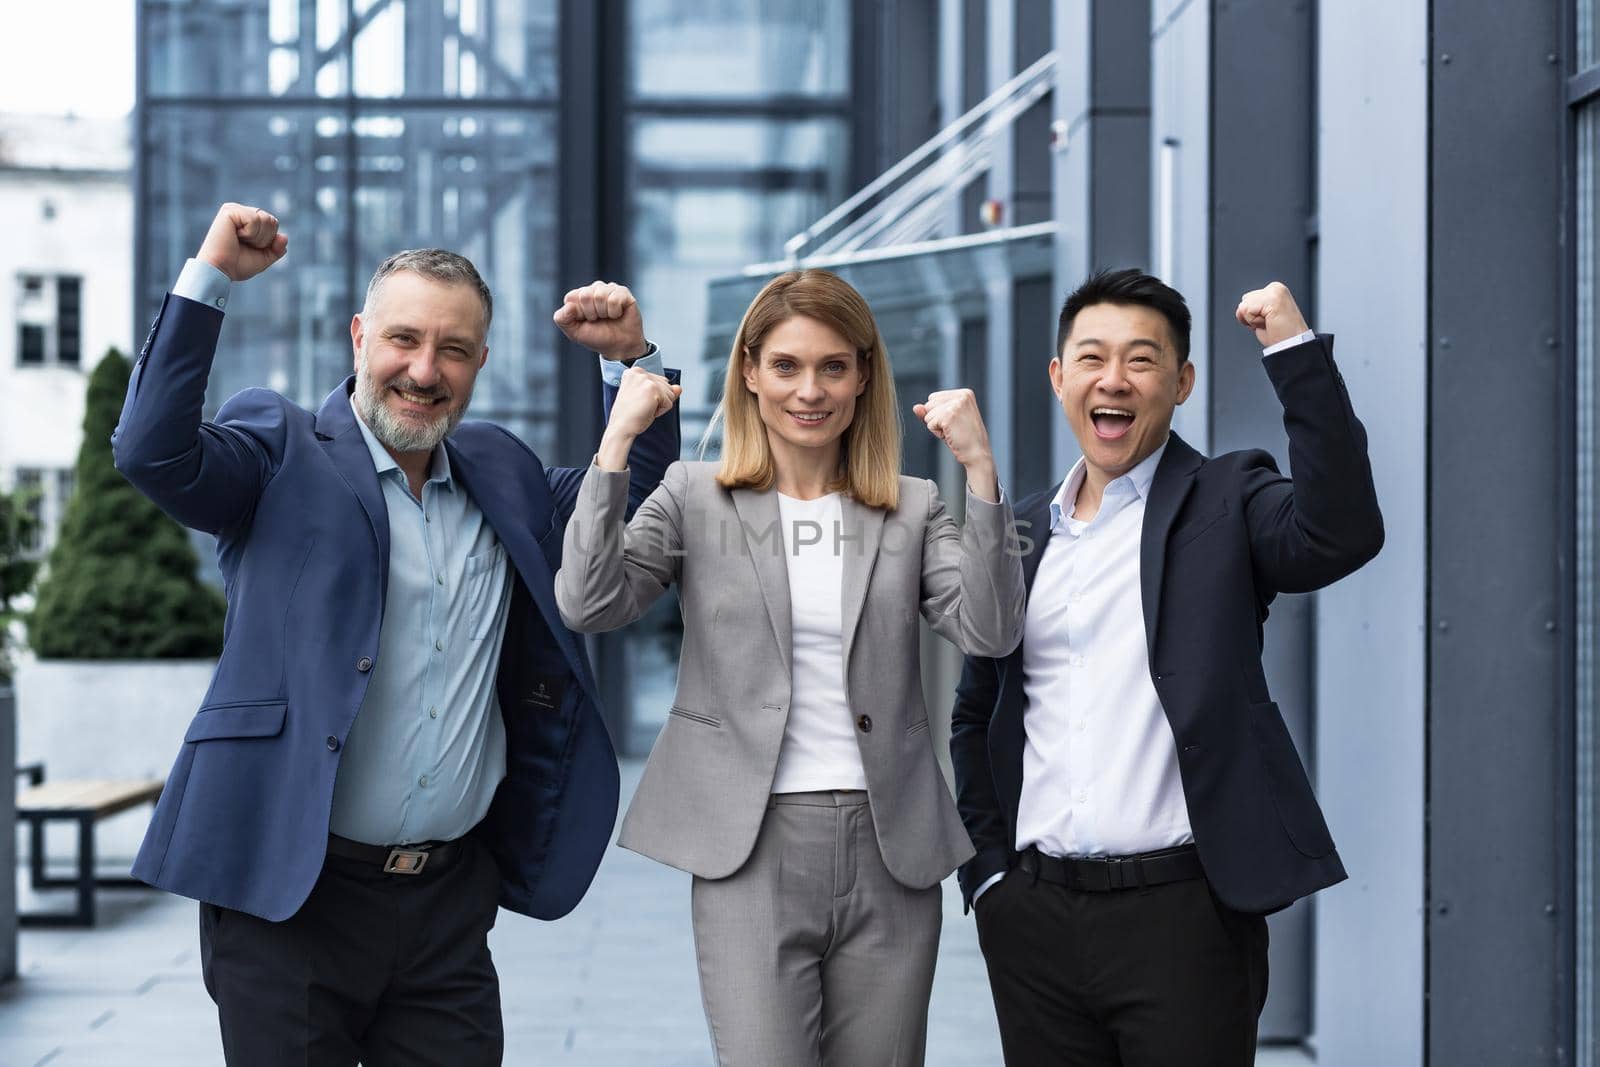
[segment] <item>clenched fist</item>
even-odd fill
[[[598,280],[588,285],[565,293],[562,306],[554,313],[553,320],[568,338],[610,360],[626,360],[641,357],[647,348],[640,312],[635,298],[627,286]]]
[[[220,270],[236,283],[258,275],[287,254],[288,236],[278,232],[278,219],[264,210],[231,202],[222,205],[212,223],[196,257]]]
[[[969,488],[975,495],[992,503],[999,501],[998,481],[987,431],[973,390],[965,388],[932,392],[925,402],[914,405],[913,410],[931,433],[942,441],[966,471]]]
[[[1243,295],[1236,311],[1236,318],[1240,323],[1254,332],[1261,346],[1266,348],[1308,331],[1308,326],[1289,289],[1283,283],[1274,281],[1261,289],[1248,292]]]
[[[628,452],[634,439],[651,425],[655,419],[671,410],[682,391],[681,387],[670,383],[664,376],[652,374],[636,366],[625,371],[617,395],[612,403],[609,420],[597,454],[597,461],[601,468],[615,471],[625,469]]]

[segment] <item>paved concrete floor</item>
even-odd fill
[[[688,923],[688,876],[613,847],[586,899],[569,917],[552,924],[502,912],[490,940],[501,976],[509,1065],[581,1064],[587,1067],[704,1067],[711,1062],[701,1008]],[[213,1009],[200,980],[194,903],[151,891],[103,891],[100,926],[83,931],[23,931],[19,980],[0,987],[0,1067],[208,1067],[222,1062]],[[972,924],[963,916],[953,881],[945,886],[946,916],[930,1013],[929,1066],[982,1067],[1001,1064],[992,1006]],[[1258,1066],[1288,1067],[1312,1062],[1297,1051],[1263,1051]],[[640,766],[625,766],[624,790],[630,792]]]

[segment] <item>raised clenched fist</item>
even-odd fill
[[[620,386],[611,406],[609,420],[596,456],[597,463],[603,469],[617,471],[625,469],[628,453],[635,438],[649,427],[655,419],[671,411],[682,391],[680,386],[670,383],[666,377],[650,373],[635,365],[624,372]]]
[[[567,292],[560,307],[553,316],[554,321],[568,338],[610,360],[636,359],[645,353],[646,345],[641,314],[634,296],[626,286],[598,280],[590,284]]]
[[[258,274],[274,264],[286,254],[288,243],[287,235],[280,233],[278,219],[265,210],[232,202],[222,205],[212,223],[196,257],[220,270],[235,282],[241,282]]]
[[[1308,326],[1289,289],[1283,283],[1274,281],[1263,288],[1245,293],[1242,297],[1236,311],[1236,318],[1240,323],[1254,332],[1263,349],[1308,331]]]
[[[913,406],[913,413],[922,420],[929,432],[942,441],[966,471],[969,487],[977,496],[995,503],[999,497],[997,476],[988,434],[974,392],[969,388],[935,391],[923,402]]]

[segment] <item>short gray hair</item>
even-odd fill
[[[483,306],[485,336],[492,318],[492,298],[489,288],[471,261],[456,253],[443,249],[429,248],[404,250],[391,255],[380,264],[372,276],[366,292],[363,314],[368,315],[383,281],[392,274],[405,271],[448,285],[469,285],[475,289]]]

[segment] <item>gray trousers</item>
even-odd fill
[[[770,800],[753,854],[735,874],[720,880],[694,879],[692,893],[693,926],[703,1000],[719,1067],[917,1067],[924,1063],[928,1006],[942,918],[940,886],[912,890],[895,881],[882,862],[865,791],[775,794]]]

